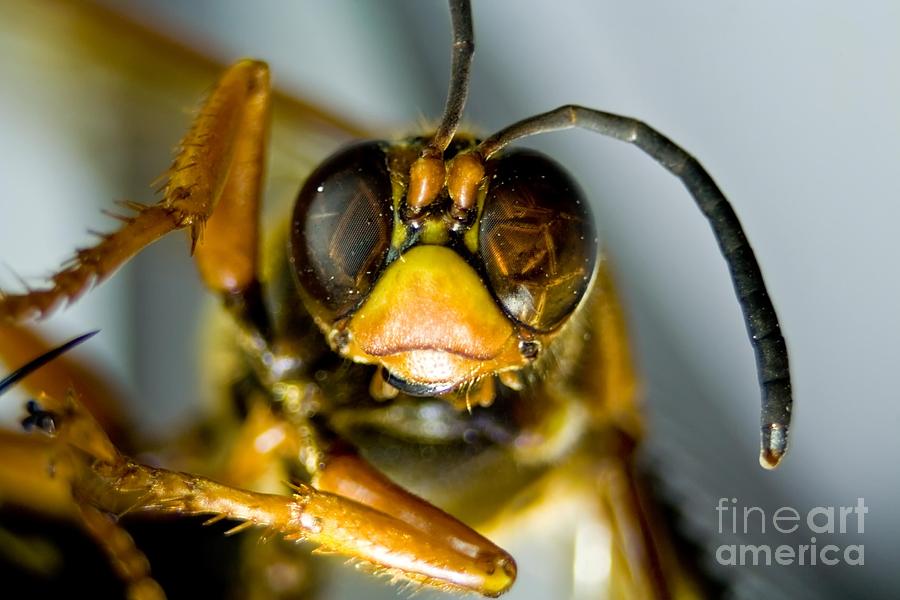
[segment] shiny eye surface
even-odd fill
[[[310,175],[300,192],[294,208],[291,233],[291,258],[298,283],[306,294],[321,305],[334,319],[343,316],[357,307],[371,289],[389,248],[393,221],[392,191],[386,156],[380,142],[365,142],[341,150],[327,159]]]
[[[526,150],[515,150],[491,162],[489,186],[480,223],[479,249],[492,289],[506,312],[519,322],[537,331],[549,331],[560,325],[576,308],[586,290],[593,272],[597,254],[595,230],[589,207],[578,185],[556,162],[537,152]]]

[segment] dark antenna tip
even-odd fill
[[[787,450],[788,430],[786,427],[779,424],[769,424],[762,427],[761,431],[760,458],[760,465],[767,470],[771,470],[778,467]]]
[[[0,394],[2,394],[22,380],[43,366],[66,352],[90,339],[100,332],[95,330],[77,337],[35,358],[6,377],[0,380]]]

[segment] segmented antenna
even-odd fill
[[[450,0],[450,6],[453,34],[453,42],[451,50],[451,75],[448,95],[440,126],[423,152],[423,156],[441,157],[457,131],[465,105],[468,93],[470,69],[474,52],[474,36],[470,4],[468,0]]]
[[[758,375],[762,392],[760,465],[768,469],[775,468],[786,453],[791,416],[792,399],[787,350],[775,310],[768,295],[758,264],[740,223],[730,204],[711,177],[697,160],[674,142],[643,122],[630,118],[573,105],[566,105],[552,111],[519,121],[483,141],[475,150],[486,160],[512,142],[532,135],[573,128],[582,128],[635,145],[682,181],[709,222],[729,269],[756,357]]]
[[[435,200],[446,182],[446,171],[443,159],[443,154],[457,131],[468,93],[470,69],[474,52],[474,37],[470,4],[468,0],[449,0],[453,33],[451,75],[447,100],[439,128],[427,145],[423,149],[419,158],[411,165],[409,177],[409,190],[407,194],[407,203],[412,213],[416,214]]]

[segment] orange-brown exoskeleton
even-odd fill
[[[73,301],[148,245],[176,229],[187,229],[203,283],[220,298],[231,323],[220,327],[232,349],[225,368],[236,431],[222,439],[197,441],[209,458],[151,466],[128,456],[116,445],[107,392],[96,387],[65,388],[84,379],[61,357],[24,382],[35,395],[25,422],[33,435],[3,435],[2,496],[77,520],[105,551],[133,598],[152,598],[164,595],[139,548],[117,522],[122,515],[196,515],[237,522],[232,531],[254,528],[271,542],[244,551],[254,587],[248,594],[304,593],[305,578],[272,569],[303,561],[282,539],[343,556],[399,581],[495,597],[510,589],[518,575],[515,559],[491,540],[487,531],[531,501],[547,500],[561,489],[584,498],[604,525],[608,572],[595,591],[636,598],[695,597],[703,592],[674,548],[635,471],[634,454],[642,434],[626,332],[607,263],[600,255],[588,199],[564,168],[543,154],[509,146],[527,136],[576,126],[634,144],[682,181],[710,223],[728,263],[756,354],[763,393],[761,464],[773,469],[786,451],[791,399],[785,344],[752,251],[727,200],[700,164],[672,141],[640,121],[570,104],[519,122],[483,140],[457,131],[465,103],[474,44],[469,2],[450,0],[454,36],[449,97],[437,131],[396,141],[358,141],[336,152],[311,173],[297,196],[286,230],[263,245],[259,217],[272,99],[267,65],[243,60],[226,70],[205,100],[168,173],[159,204],[131,205],[121,228],[79,253],[42,289],[0,295],[1,352],[15,367],[36,355],[49,360],[22,321],[46,316],[59,305]]]

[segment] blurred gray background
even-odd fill
[[[900,214],[900,5],[889,0],[866,2],[559,2],[497,0],[474,3],[477,50],[466,122],[488,133],[526,116],[571,102],[641,118],[684,146],[706,166],[735,206],[762,267],[791,351],[796,406],[791,453],[780,470],[765,473],[758,465],[758,393],[753,358],[727,273],[708,227],[681,185],[641,153],[622,144],[576,131],[528,141],[570,167],[595,202],[599,229],[613,260],[636,339],[652,433],[647,457],[686,519],[685,528],[710,548],[731,543],[809,544],[808,535],[736,537],[715,533],[718,497],[737,498],[739,506],[794,507],[802,513],[815,506],[853,505],[861,496],[869,508],[863,535],[819,536],[818,543],[865,544],[865,566],[721,568],[740,597],[892,597],[900,587],[900,486],[898,482],[900,399],[892,373],[900,366],[900,278],[896,264],[900,246],[895,230]],[[224,63],[250,55],[270,62],[278,89],[328,106],[391,137],[441,113],[449,65],[449,17],[443,2],[282,2],[107,0],[106,4]],[[169,155],[144,156],[112,101],[99,104],[74,73],[59,74],[49,58],[27,68],[16,56],[28,44],[29,32],[3,30],[0,39],[0,179],[4,195],[0,215],[0,259],[24,276],[41,276],[86,240],[84,229],[106,227],[96,211],[123,196],[123,181],[167,167]],[[136,406],[151,434],[197,410],[196,343],[200,291],[182,239],[165,241],[114,280],[53,321],[61,336],[100,326],[105,332],[90,349],[142,403]],[[517,586],[508,598],[557,597],[539,582]],[[4,271],[0,279],[9,288],[16,280]],[[187,116],[166,144],[174,146]],[[18,410],[4,399],[3,411]]]

